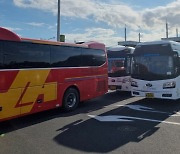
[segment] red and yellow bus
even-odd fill
[[[80,45],[57,42],[21,38],[14,33],[4,28],[0,28],[0,122],[3,121],[34,113],[59,107],[63,107],[67,111],[75,109],[78,105],[77,103],[103,95],[108,91],[108,81],[107,58],[105,50],[105,45],[100,43],[94,42],[85,43]]]

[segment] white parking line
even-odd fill
[[[118,104],[115,106],[122,107],[120,106],[125,107],[127,107],[133,110],[135,110],[145,112],[151,112],[156,113],[167,114],[171,116],[180,116],[180,113],[178,112],[173,112],[173,113],[161,111],[156,110],[152,108],[140,105],[118,105]]]
[[[164,121],[152,119],[141,118],[137,117],[125,116],[114,115],[104,116],[88,115],[88,116],[97,120],[101,122],[131,122],[135,120],[150,121],[150,122],[163,123],[167,124],[178,125],[180,126],[180,123],[167,121]]]

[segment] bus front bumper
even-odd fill
[[[137,90],[133,90],[131,91],[132,95],[132,96],[136,96],[148,98],[155,98],[166,99],[170,99],[175,100],[179,98],[177,95],[177,92],[174,92],[174,90],[170,91],[147,91],[149,92]]]

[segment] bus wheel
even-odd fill
[[[77,107],[79,103],[79,94],[77,90],[73,88],[69,88],[65,93],[63,99],[63,109],[66,111],[71,111],[77,108]]]

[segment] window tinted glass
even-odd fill
[[[2,46],[2,42],[0,42],[0,68],[4,67],[3,66],[3,57]]]
[[[59,46],[52,46],[51,49],[51,66],[54,67],[76,67],[81,66],[81,51],[82,49],[77,47],[73,47]]]
[[[132,76],[139,79],[146,80],[160,80],[172,78],[175,74],[175,68],[173,62],[173,57],[171,56],[166,55],[162,55],[158,54],[160,55],[154,55],[144,56],[142,55],[138,56],[134,56],[132,62]]]
[[[4,49],[4,68],[38,68],[49,67],[50,59],[50,53],[49,46],[45,45],[37,44],[26,43],[18,42],[4,42],[3,51]]]
[[[105,57],[105,52],[102,50],[94,50],[92,51],[95,58],[94,61],[95,66],[99,66],[105,63],[106,58]]]
[[[99,66],[105,63],[106,60],[105,53],[103,50],[92,49],[76,47],[65,46],[61,46],[47,45],[24,42],[2,41],[4,42],[0,42],[0,68],[9,69],[33,68],[37,68],[58,67],[71,67],[92,66]]]
[[[172,49],[170,44],[153,44],[151,45],[139,45],[135,48],[134,53],[136,55],[143,55],[147,56],[146,55],[148,56],[154,54],[164,54],[162,55],[167,54],[171,54],[173,50]]]
[[[105,56],[105,52],[102,50],[90,49],[86,49],[86,48],[82,50],[82,66],[99,66],[105,63],[105,58],[106,60]]]
[[[128,53],[129,55],[131,51],[130,49],[123,49],[125,50],[115,51],[108,50],[107,53],[108,58],[115,58],[126,57]]]

